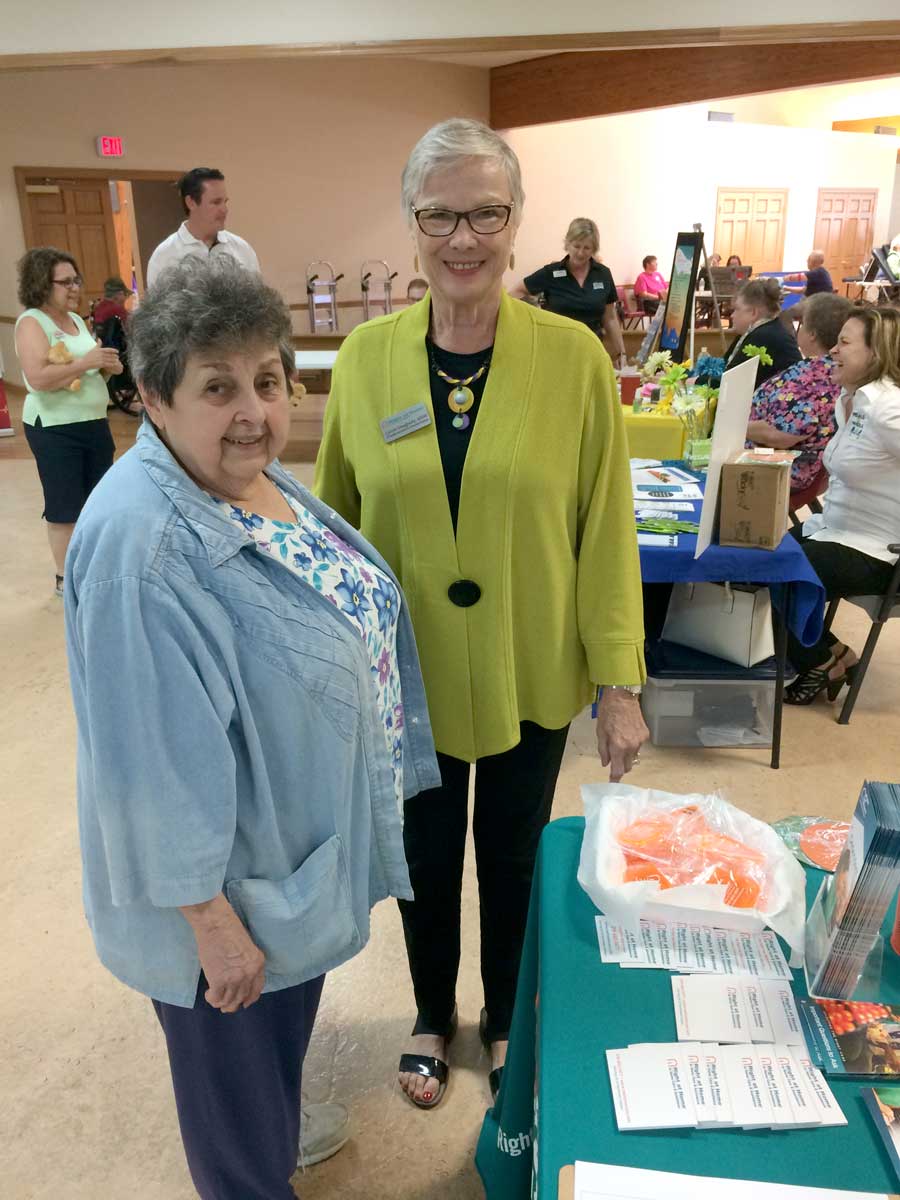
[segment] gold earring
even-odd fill
[[[513,270],[515,266],[515,256],[514,252],[511,252],[509,260],[509,270]]]
[[[418,254],[416,253],[414,256],[414,270],[417,276],[420,270]]]

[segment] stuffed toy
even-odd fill
[[[65,365],[70,363],[74,360],[73,356],[63,341],[56,341],[51,346],[48,355],[48,363],[54,365]],[[81,388],[81,379],[76,377],[68,386],[68,390],[76,392]]]

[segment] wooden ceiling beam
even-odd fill
[[[728,97],[894,75],[898,72],[897,42],[880,39],[817,42],[800,46],[795,43],[723,45],[697,53],[673,52],[671,48],[558,54],[491,69],[491,125],[499,129],[620,113]]]
[[[785,44],[900,40],[900,20],[860,22],[770,25],[734,27],[711,26],[699,28],[581,33],[327,43],[80,50],[0,55],[0,72],[127,66],[182,66],[207,63],[336,56],[418,57],[425,55],[448,55],[546,51],[548,56],[565,51],[607,51]]]

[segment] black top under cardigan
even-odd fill
[[[772,365],[765,365],[760,360],[756,380],[756,387],[803,358],[798,346],[794,333],[786,327],[778,316],[758,326],[748,333],[739,347],[740,336],[735,338],[726,351],[724,358],[726,371],[746,361],[746,356],[741,352],[744,345],[750,345],[764,348],[772,358]]]

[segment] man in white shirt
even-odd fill
[[[248,269],[260,272],[258,259],[249,242],[224,229],[228,213],[228,196],[222,172],[214,168],[197,167],[186,173],[179,181],[178,185],[187,217],[178,230],[156,247],[149,261],[146,274],[146,286],[151,286],[162,270],[189,255],[207,256],[213,253],[227,253]]]

